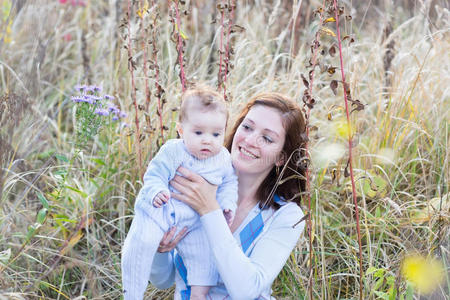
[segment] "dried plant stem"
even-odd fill
[[[221,18],[220,24],[221,30],[220,40],[219,51],[219,62],[218,81],[218,89],[220,90],[223,85],[224,88],[224,83],[223,78],[224,80],[222,68],[223,64],[223,58],[224,54],[223,47],[224,27],[224,17],[226,5],[222,5],[219,9],[220,10]]]
[[[229,65],[230,57],[230,44],[231,36],[230,38],[231,33],[231,29],[234,22],[234,13],[236,5],[235,0],[231,0],[230,4],[231,8],[230,12],[229,13],[228,24],[227,39],[225,51],[225,66],[223,82],[223,88],[224,98],[227,99],[226,94],[226,86],[225,84],[227,80],[228,69]]]
[[[159,77],[160,70],[158,62],[158,58],[157,35],[157,17],[153,18],[152,35],[152,40],[153,52],[152,50],[153,57],[153,61],[155,73],[155,82],[157,102],[157,109],[159,121],[161,138],[163,144],[164,142],[164,129],[162,115],[162,101],[161,97],[163,91],[160,82],[160,75]],[[152,10],[156,11],[157,5],[154,0],[152,0]]]
[[[355,209],[356,223],[357,232],[359,249],[359,258],[360,276],[359,280],[360,290],[359,296],[360,300],[364,299],[363,298],[363,285],[362,281],[363,277],[362,252],[359,214],[358,205],[356,195],[355,179],[354,179],[352,159],[352,133],[350,129],[348,135],[349,164],[349,168],[352,190],[352,195]],[[337,0],[334,0],[334,6],[336,25],[337,36],[339,52],[341,74],[342,80],[342,84],[344,91],[344,98],[346,114],[348,128],[350,128],[350,116],[348,104],[347,93],[347,85],[345,77],[343,62],[342,45],[341,41],[339,25],[339,13],[337,5]]]
[[[312,269],[313,261],[312,231],[311,208],[311,186],[310,171],[308,166],[305,173],[306,181],[306,192],[308,207],[308,226],[309,254],[309,285],[308,289],[309,293],[309,299],[313,299],[313,267]],[[312,60],[312,70],[309,75],[309,95],[312,95],[312,90],[314,82],[315,68],[317,64],[317,56],[319,47],[320,27],[315,34],[314,44],[314,48]],[[309,139],[309,124],[311,109],[308,105],[306,113],[306,135]],[[307,142],[305,145],[305,151],[308,158],[309,158],[309,145]],[[322,24],[323,18],[323,14],[320,14],[320,19],[319,24],[323,25]],[[324,0],[322,4],[322,11],[324,10],[325,0]]]
[[[146,13],[142,11],[142,13],[140,25],[141,36],[142,42],[141,40],[143,55],[143,71],[144,75],[145,95],[145,113],[149,113],[150,98],[150,94],[148,76],[148,64],[147,60],[148,60],[147,56],[146,35],[144,21],[144,17]],[[151,128],[151,119],[150,117],[146,115],[145,120],[146,118],[147,126],[150,130]],[[140,0],[140,9],[142,10],[144,9],[144,1]]]
[[[184,70],[183,51],[183,39],[181,33],[181,25],[179,9],[178,2],[177,0],[174,0],[175,6],[176,20],[177,44],[176,48],[178,53],[178,58],[180,69],[180,70],[179,74],[183,92],[186,90],[186,79]]]
[[[138,111],[139,111],[136,98],[136,88],[134,74],[134,65],[132,53],[131,32],[131,0],[127,0],[127,19],[128,39],[128,43],[127,47],[128,53],[128,68],[130,72],[131,82],[131,95],[135,110],[136,139],[136,148],[138,159],[139,176],[142,178],[143,174],[142,169],[142,154],[140,142],[140,128],[138,116]]]

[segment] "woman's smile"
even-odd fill
[[[243,154],[244,157],[247,157],[253,159],[257,159],[258,157],[258,156],[252,153],[243,147],[241,147],[243,146],[239,147],[239,150],[241,154]]]

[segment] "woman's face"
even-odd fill
[[[251,108],[242,122],[239,126],[234,136],[232,144],[231,153],[233,165],[240,174],[267,174],[273,167],[277,163],[283,163],[280,155],[284,145],[285,139],[285,130],[282,124],[282,117],[280,111],[274,108],[262,105],[256,105]]]

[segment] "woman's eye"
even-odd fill
[[[200,131],[195,131],[196,136],[197,135],[201,135],[203,133]]]
[[[273,140],[270,138],[266,136],[263,136],[264,141],[267,143],[273,143]]]
[[[250,130],[250,126],[245,124],[244,124],[241,126],[245,129],[243,130]]]
[[[215,137],[219,137],[220,135],[220,133],[213,133],[214,138]]]

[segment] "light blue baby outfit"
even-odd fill
[[[213,286],[217,284],[218,276],[208,244],[208,240],[199,220],[199,215],[187,205],[176,199],[171,198],[166,204],[159,208],[153,207],[153,199],[161,191],[171,191],[176,192],[168,183],[175,175],[178,167],[182,166],[201,176],[210,183],[218,186],[216,198],[222,209],[236,210],[237,196],[237,178],[232,167],[230,154],[224,146],[217,155],[203,160],[199,160],[188,152],[182,139],[174,139],[166,142],[157,154],[151,161],[144,176],[144,184],[138,195],[135,205],[135,216],[125,241],[122,253],[122,277],[125,299],[142,299],[148,281],[153,259],[163,235],[173,226],[177,226],[177,232],[187,225],[189,233],[177,244],[177,250],[186,265],[189,285]]]

